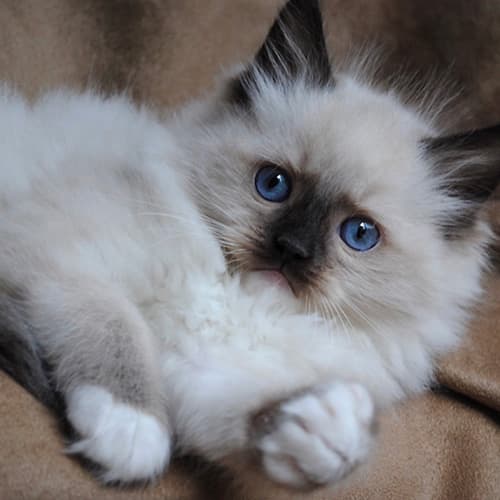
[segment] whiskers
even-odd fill
[[[222,249],[224,253],[229,271],[233,274],[240,273],[248,270],[249,266],[249,262],[251,258],[251,252],[247,249],[236,246],[234,246],[234,242],[228,241],[222,244]]]
[[[223,253],[231,273],[243,272],[252,268],[256,253],[260,249],[261,230],[252,223],[242,210],[238,200],[234,200],[230,193],[218,193],[212,190],[203,189],[195,184],[193,188],[196,203],[188,211],[172,206],[167,203],[162,204],[158,198],[152,195],[143,197],[126,196],[120,193],[110,193],[110,196],[115,196],[132,211],[135,217],[144,218],[143,230],[151,233],[155,240],[155,245],[167,244],[172,240],[192,240],[201,242],[212,234]]]
[[[242,272],[251,269],[261,249],[261,242],[263,237],[259,228],[255,227],[246,219],[238,215],[235,210],[233,214],[229,208],[224,216],[224,220],[213,218],[203,215],[203,220],[210,229],[212,233],[218,241],[223,251],[231,273]]]
[[[315,286],[310,287],[304,298],[305,313],[310,314],[318,314],[324,319],[331,321],[335,327],[340,328],[342,332],[347,336],[352,336],[354,332],[361,329],[366,332],[368,330],[375,332],[380,332],[380,326],[374,321],[370,317],[365,311],[352,301],[340,301],[331,296],[327,292],[327,284],[323,279],[318,279]]]

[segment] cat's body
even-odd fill
[[[300,8],[305,27],[318,30],[319,13],[314,2],[291,1],[256,60],[258,70],[245,72],[213,99],[196,104],[165,123],[146,110],[137,110],[126,99],[53,93],[31,107],[20,98],[6,93],[0,99],[2,162],[0,170],[0,248],[1,318],[26,318],[26,332],[14,332],[26,351],[34,352],[50,366],[49,379],[66,401],[68,419],[81,437],[72,447],[103,466],[105,480],[147,479],[164,470],[174,446],[215,460],[236,451],[260,450],[267,473],[287,485],[334,482],[367,455],[374,410],[428,386],[435,357],[456,345],[464,330],[469,306],[478,298],[490,231],[478,215],[480,203],[495,187],[500,173],[487,159],[497,153],[495,128],[473,136],[430,139],[436,134],[420,115],[403,107],[394,96],[377,92],[345,75],[330,76],[320,32],[311,37],[291,14]],[[345,221],[362,217],[364,228],[375,220],[379,240],[367,251],[356,251],[342,240]],[[293,180],[285,199],[265,201],[258,192],[258,175],[268,166]],[[297,37],[291,47],[284,33]]]

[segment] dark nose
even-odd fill
[[[312,258],[313,253],[312,249],[304,242],[296,236],[288,234],[281,234],[283,235],[276,236],[274,242],[275,247],[278,253],[283,260],[304,260]]]

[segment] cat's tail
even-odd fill
[[[0,368],[49,408],[56,409],[60,406],[59,399],[51,385],[48,367],[41,354],[36,338],[33,326],[29,322],[22,291],[10,286],[6,286],[0,283]]]

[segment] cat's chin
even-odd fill
[[[261,271],[254,271],[253,274],[258,274],[262,280],[277,288],[288,291],[288,292],[292,292],[291,286],[286,278],[280,271],[276,270],[263,270]]]
[[[295,294],[288,280],[282,273],[277,270],[255,270],[246,272],[242,277],[242,283],[246,288],[258,293],[260,293],[264,290],[271,288],[275,289],[280,295],[282,294],[292,299],[296,299]]]

